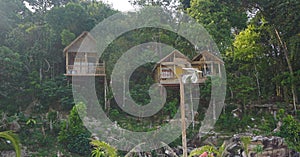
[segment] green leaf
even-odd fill
[[[11,141],[16,152],[16,157],[21,157],[21,149],[19,140],[15,134],[10,131],[3,131],[5,132],[0,132],[0,138],[3,138],[10,141],[10,143]]]

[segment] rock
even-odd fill
[[[251,156],[266,157],[282,157],[289,156],[289,150],[283,138],[274,136],[269,137],[263,136],[251,136],[247,135],[245,136],[251,137],[251,142],[248,146],[248,156],[253,157]],[[239,154],[241,153],[237,151],[244,146],[240,139],[246,135],[235,135],[234,137],[229,140],[229,144],[227,146],[227,152],[229,152],[231,157],[232,156]],[[242,154],[245,152],[244,150]]]
[[[0,154],[1,157],[15,157],[16,155],[15,151],[11,150],[12,151],[1,151]],[[29,157],[29,156],[26,152],[25,150],[21,150],[21,157]]]
[[[14,132],[19,132],[21,128],[20,124],[16,121],[13,121],[13,122],[9,124],[9,129],[13,131]]]

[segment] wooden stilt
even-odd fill
[[[216,107],[215,100],[214,97],[212,101],[213,105],[213,120],[216,120]]]
[[[190,94],[191,108],[191,114],[192,118],[191,116],[192,120],[192,124],[193,130],[195,125],[194,119],[194,115],[193,104],[193,94],[192,90],[193,84],[190,84]]]
[[[104,76],[104,97],[105,103],[104,101],[105,105],[104,103],[105,107],[105,111],[106,110],[108,109],[107,104],[107,83],[106,76]]]
[[[221,77],[222,76],[221,71],[221,66],[219,62],[218,65],[219,77]]]
[[[123,76],[123,104],[122,104],[124,108],[125,104],[125,99],[126,97],[125,96],[126,92],[126,88],[125,90],[126,86],[125,82],[126,84],[125,79],[125,73]]]

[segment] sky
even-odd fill
[[[102,0],[102,2],[112,5],[112,9],[113,8],[120,11],[133,11],[134,9],[134,7],[127,1],[129,0]]]
[[[108,4],[112,6],[112,8],[113,8],[120,11],[132,11],[136,9],[127,1],[129,0],[100,0],[103,2]],[[27,2],[24,2],[24,3],[28,9],[29,8],[31,10],[32,10]]]

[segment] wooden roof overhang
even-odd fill
[[[63,51],[63,52],[65,56],[67,52],[82,52],[97,53],[96,41],[92,35],[89,32],[85,31],[80,35],[67,46]]]

